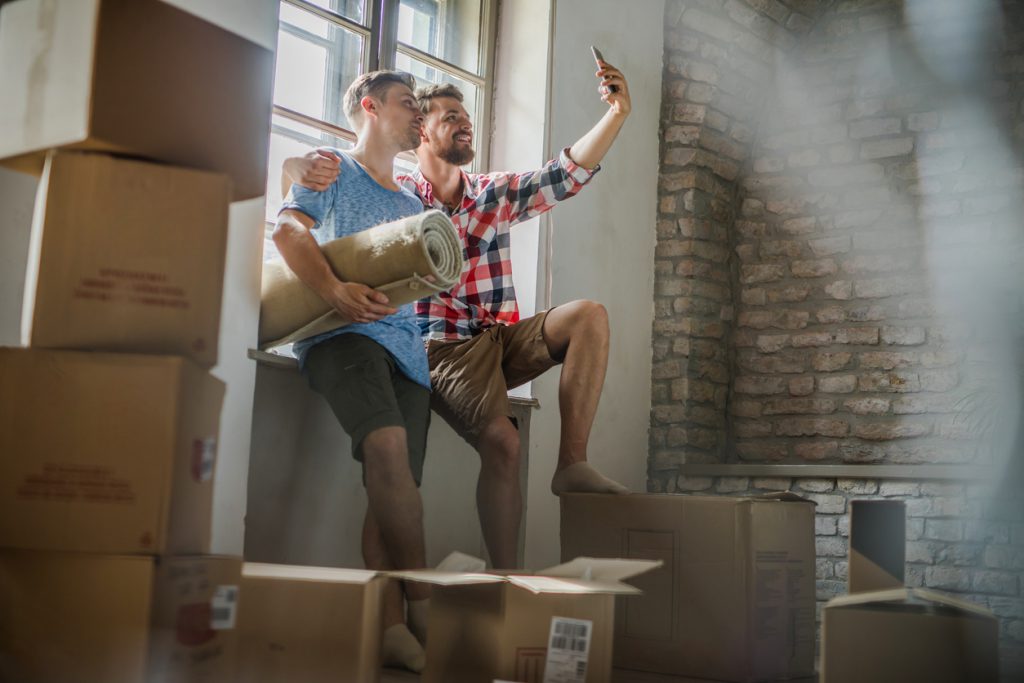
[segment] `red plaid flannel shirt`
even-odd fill
[[[549,211],[558,202],[576,195],[599,169],[585,169],[571,160],[566,147],[557,158],[548,162],[542,169],[519,173],[463,174],[464,193],[460,207],[450,216],[463,241],[465,263],[459,283],[453,290],[414,303],[417,321],[425,339],[454,340],[468,339],[494,324],[512,324],[520,320],[512,276],[509,229],[513,225]],[[433,195],[432,186],[417,169],[412,175],[399,177],[400,182],[417,193],[427,207],[448,211],[443,203]]]

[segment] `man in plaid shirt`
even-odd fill
[[[604,306],[586,299],[567,303],[520,321],[512,279],[509,229],[515,224],[537,216],[580,191],[592,178],[632,109],[627,82],[618,68],[599,62],[599,93],[609,109],[591,130],[539,170],[517,173],[466,174],[460,167],[473,160],[472,125],[458,89],[450,85],[424,87],[416,93],[425,119],[417,152],[419,169],[398,179],[420,196],[426,206],[448,212],[463,239],[466,262],[459,285],[453,290],[416,303],[416,311],[427,348],[433,388],[432,407],[481,454],[481,471],[477,488],[477,506],[492,566],[510,568],[517,566],[517,543],[522,506],[519,476],[520,440],[506,391],[530,381],[557,364],[563,365],[558,390],[562,425],[558,461],[551,487],[556,496],[568,492],[626,493],[628,489],[596,472],[587,462],[587,446],[606,371],[610,332]],[[304,157],[286,160],[284,173],[296,182],[315,189],[331,184],[339,169],[331,153],[319,150]]]

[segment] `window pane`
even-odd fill
[[[430,66],[400,52],[396,56],[396,69],[411,73],[416,77],[418,85],[429,83],[439,84],[444,83],[450,83],[458,87],[464,96],[463,106],[469,113],[474,126],[478,126],[479,113],[477,109],[478,98],[478,90],[476,86],[452,74]]]
[[[416,48],[474,73],[480,73],[479,50],[482,0],[401,0],[398,24],[398,40]]]
[[[276,68],[274,102],[279,105],[342,127],[350,127],[341,105],[344,91],[361,71],[363,40],[361,36],[298,8],[282,4]]]
[[[301,156],[318,146],[327,146],[345,150],[350,149],[351,144],[334,136],[276,115],[272,119],[268,168],[268,182],[266,198],[266,220],[275,222],[282,200],[280,183],[283,162],[287,157]],[[264,260],[277,256],[276,250],[271,243],[265,246]]]
[[[306,0],[311,4],[319,6],[332,11],[346,18],[358,23],[365,25],[365,19],[366,15],[365,10],[365,0]],[[282,7],[286,6],[286,3],[282,3]]]

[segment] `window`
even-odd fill
[[[281,202],[280,185],[281,166],[285,158],[304,154],[318,145],[349,149],[356,138],[342,109],[342,100],[346,87],[361,73],[382,68],[398,69],[412,73],[419,83],[455,83],[465,95],[465,105],[474,120],[476,145],[488,139],[485,129],[489,116],[493,35],[496,29],[496,0],[281,0],[269,165],[266,218],[270,230]],[[399,170],[409,170],[416,164],[413,154],[399,158]],[[486,166],[486,148],[477,149],[478,166]],[[268,238],[264,257],[277,255]]]

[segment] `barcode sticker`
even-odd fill
[[[238,587],[233,585],[223,585],[217,587],[211,601],[211,630],[229,630],[235,627],[238,597]]]
[[[544,683],[585,683],[593,621],[581,620],[555,617],[552,619],[547,658],[544,671]]]

